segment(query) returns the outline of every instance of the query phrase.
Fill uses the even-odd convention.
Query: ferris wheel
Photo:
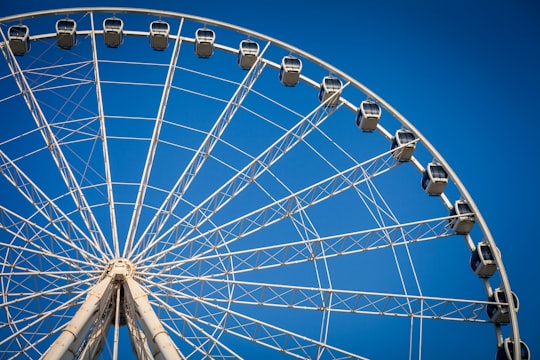
[[[519,299],[512,290],[497,246],[474,201],[448,163],[408,119],[359,81],[299,48],[242,27],[202,17],[158,10],[113,7],[58,9],[0,18],[0,46],[4,61],[0,65],[0,112],[3,116],[0,137],[0,287],[0,351],[2,359],[134,358],[143,359],[291,359],[439,358],[441,353],[469,358],[530,359],[529,348],[520,338],[517,317]]]

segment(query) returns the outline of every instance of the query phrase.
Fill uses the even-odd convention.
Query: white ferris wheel
[[[0,358],[5,359],[134,358],[145,359],[287,359],[441,358],[441,353],[449,357],[515,359],[530,359],[528,346],[520,339],[517,318],[519,300],[511,289],[498,248],[477,206],[450,166],[409,120],[359,81],[305,51],[259,33],[235,25],[196,16],[157,10],[113,7],[58,9],[0,18],[0,111],[2,115],[0,137]]]

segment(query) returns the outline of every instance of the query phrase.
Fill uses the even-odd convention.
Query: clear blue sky
[[[239,25],[284,41],[311,53],[358,79],[385,99],[410,120],[432,143],[458,174],[479,207],[502,253],[512,287],[522,301],[519,316],[521,335],[536,356],[540,353],[540,315],[537,310],[539,295],[535,254],[540,253],[538,230],[535,226],[538,216],[540,164],[537,147],[540,127],[537,117],[540,112],[540,5],[531,0],[495,1],[351,1],[337,0],[319,3],[307,0],[287,1],[143,1],[64,1],[48,1],[46,7],[113,6],[144,7],[176,11],[215,19]],[[1,1],[0,16],[44,9],[44,1]]]

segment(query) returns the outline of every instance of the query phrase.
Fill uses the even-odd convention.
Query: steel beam
[[[167,332],[163,327],[160,320],[152,308],[146,294],[140,285],[132,278],[127,278],[124,283],[124,287],[125,301],[135,310],[144,332],[149,341],[155,359],[162,360],[182,360],[184,357],[174,343]]]
[[[110,298],[112,286],[112,278],[107,276],[89,290],[86,300],[81,307],[63,330],[59,337],[55,341],[44,355],[42,360],[66,360],[74,358],[78,349],[95,320],[96,315],[103,304],[106,304],[105,300]]]

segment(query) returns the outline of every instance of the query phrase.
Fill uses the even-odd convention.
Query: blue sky
[[[540,174],[540,164],[536,156],[540,126],[536,118],[540,110],[539,96],[540,70],[540,6],[533,1],[462,1],[445,2],[421,1],[361,1],[353,2],[338,0],[320,5],[308,0],[263,2],[243,1],[171,2],[156,0],[151,3],[144,1],[60,1],[48,2],[48,7],[113,6],[147,7],[181,12],[233,23],[279,39],[311,53],[361,81],[391,104],[411,121],[430,141],[456,172],[479,207],[502,253],[511,284],[521,301],[519,315],[521,335],[535,355],[540,352],[540,315],[536,310],[539,294],[532,254],[540,253],[536,224],[540,191],[535,184]],[[44,9],[42,1],[1,2],[0,16]]]

